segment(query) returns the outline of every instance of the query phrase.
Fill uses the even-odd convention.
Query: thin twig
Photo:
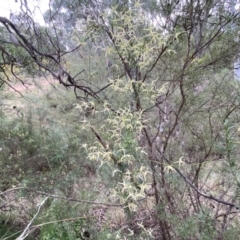
[[[19,187],[15,188],[9,189],[3,192],[0,192],[0,195],[3,195],[7,193],[8,192],[19,190],[27,190],[38,193],[39,194],[47,196],[51,198],[53,198],[65,200],[75,202],[85,203],[90,204],[98,205],[102,205],[116,207],[123,207],[124,205],[125,204],[120,204],[104,203],[92,201],[82,200],[71,198],[66,197],[62,197],[58,195],[53,194],[40,191],[31,188],[25,187]]]

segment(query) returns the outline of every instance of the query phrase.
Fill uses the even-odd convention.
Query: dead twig
[[[98,202],[93,201],[81,200],[73,198],[64,197],[57,195],[40,191],[31,188],[25,187],[19,187],[15,188],[9,189],[3,192],[0,192],[0,195],[4,195],[9,192],[14,191],[21,190],[25,190],[23,189],[37,193],[41,195],[44,195],[49,197],[52,198],[60,199],[75,202],[85,203],[87,204],[100,205],[116,207],[122,207],[125,205],[123,204],[104,203]]]

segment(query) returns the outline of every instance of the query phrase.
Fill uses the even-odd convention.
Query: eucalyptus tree
[[[239,87],[231,75],[231,69],[235,58],[239,52],[239,44],[234,37],[239,31],[239,14],[231,12],[230,2],[213,0],[159,1],[100,1],[96,0],[74,1],[51,1],[50,8],[44,16],[48,24],[44,27],[38,27],[31,17],[27,5],[22,4],[22,10],[29,18],[21,31],[19,26],[8,19],[0,17],[3,33],[1,41],[3,61],[2,66],[27,66],[18,59],[19,53],[10,49],[18,50],[24,53],[29,63],[50,74],[66,87],[73,89],[79,101],[77,108],[83,111],[90,108],[92,114],[86,113],[80,124],[97,138],[94,143],[83,143],[82,148],[87,152],[89,160],[99,162],[99,169],[111,169],[111,198],[123,204],[125,213],[130,219],[137,214],[145,200],[154,197],[154,213],[149,213],[154,220],[152,225],[136,218],[137,224],[129,226],[130,232],[140,226],[142,232],[159,239],[193,239],[197,238],[216,239],[227,239],[230,230],[233,236],[239,236],[239,222],[232,224],[232,216],[236,217],[239,200],[239,180],[237,174],[239,167],[236,160],[239,153],[237,149],[239,104],[238,95]],[[79,58],[74,60],[79,68],[74,72],[63,64],[75,53],[79,54]],[[9,34],[14,35],[19,45],[10,39]],[[62,37],[67,33],[69,43]]]

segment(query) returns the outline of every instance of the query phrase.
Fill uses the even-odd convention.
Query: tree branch
[[[190,187],[196,191],[197,193],[205,198],[215,201],[222,204],[227,205],[234,208],[239,209],[239,206],[231,202],[226,202],[228,201],[221,200],[211,195],[208,195],[200,191],[186,176],[177,168],[171,165],[170,161],[169,161],[161,151],[157,145],[156,147],[158,151],[166,162],[182,177],[185,181],[186,182],[190,185]]]

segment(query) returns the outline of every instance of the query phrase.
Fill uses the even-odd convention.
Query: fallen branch
[[[41,208],[49,197],[48,196],[38,205],[38,209],[36,213],[26,227],[22,233],[16,240],[24,240],[32,231],[31,232],[30,227],[35,218],[37,217],[39,213]]]

